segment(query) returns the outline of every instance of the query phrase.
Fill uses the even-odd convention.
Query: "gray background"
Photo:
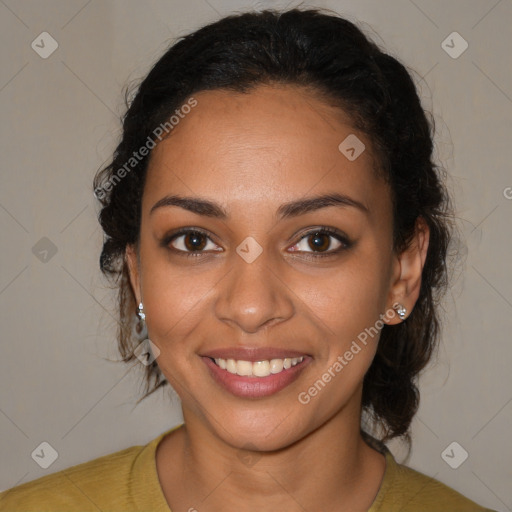
[[[231,12],[254,8],[294,6],[299,3],[210,0],[101,1],[97,0],[50,1],[0,0],[1,68],[0,91],[2,176],[0,196],[1,254],[0,289],[2,336],[0,367],[0,490],[136,444],[144,444],[181,420],[178,402],[167,390],[135,405],[142,389],[140,363],[130,367],[107,360],[116,358],[114,296],[99,273],[98,260],[102,239],[91,188],[94,172],[108,160],[120,133],[119,116],[123,113],[122,86],[145,75],[173,39]],[[422,406],[413,424],[413,449],[408,465],[442,481],[480,503],[498,510],[512,510],[510,429],[512,413],[511,354],[512,279],[510,265],[512,201],[511,142],[512,87],[510,58],[512,17],[512,1],[443,1],[438,0],[350,1],[333,0],[300,5],[327,7],[353,20],[362,20],[365,30],[417,73],[419,88],[426,107],[433,108],[437,125],[436,152],[451,176],[450,187],[455,197],[459,224],[467,244],[467,259],[446,301],[446,325],[439,355],[421,380]],[[440,455],[454,440],[469,453],[468,460],[453,470]],[[45,440],[59,453],[49,469],[40,468],[30,455]],[[56,51],[44,60],[30,45],[45,30],[59,43]],[[440,45],[455,30],[470,44],[458,58],[451,58]],[[394,441],[389,447],[403,461],[403,447]],[[40,252],[49,245],[46,236],[57,248],[56,254]],[[462,452],[456,447],[452,459],[460,458]]]

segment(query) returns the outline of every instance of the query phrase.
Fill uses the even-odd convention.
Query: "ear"
[[[126,246],[125,255],[125,260],[127,264],[129,273],[129,277],[133,293],[136,299],[137,304],[141,302],[140,280],[139,261],[136,248],[135,246],[130,244]]]
[[[389,294],[387,307],[392,308],[394,303],[399,303],[407,309],[406,318],[410,314],[419,296],[422,278],[422,272],[426,258],[429,244],[430,232],[429,228],[426,222],[422,217],[418,217],[415,228],[415,234],[408,247],[400,254],[395,256],[394,270]],[[393,325],[403,322],[395,311],[393,316],[385,322],[388,324]]]

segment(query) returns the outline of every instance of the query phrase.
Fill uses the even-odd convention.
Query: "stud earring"
[[[397,313],[401,320],[404,320],[406,316],[407,310],[404,306],[398,303],[397,303],[392,307],[394,307]]]
[[[141,301],[138,306],[137,315],[141,321],[142,322],[146,321],[145,320],[145,316],[146,316],[143,310],[143,305]]]
[[[136,322],[135,329],[136,335],[143,340],[143,339],[147,338],[147,326],[145,321],[146,315],[143,309],[143,304],[144,303],[140,302],[136,310],[136,315],[138,319],[138,322]]]

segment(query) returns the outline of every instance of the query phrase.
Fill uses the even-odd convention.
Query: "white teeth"
[[[239,375],[244,376],[248,376],[252,375],[252,363],[248,361],[238,360],[236,364],[236,373]]]
[[[270,372],[273,374],[280,373],[283,369],[283,360],[281,359],[272,359],[270,362]]]
[[[254,362],[252,365],[252,374],[258,377],[264,377],[270,375],[270,365],[269,361],[257,361],[259,362]]]
[[[242,376],[263,377],[279,373],[294,366],[303,361],[304,357],[302,356],[298,358],[294,358],[276,359],[253,362],[242,360],[215,358],[215,362],[220,368],[224,369],[230,373]]]

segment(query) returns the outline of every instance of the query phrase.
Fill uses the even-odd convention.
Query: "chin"
[[[256,449],[260,451],[270,451],[282,449],[298,440],[308,432],[301,433],[304,428],[298,416],[286,411],[281,410],[280,414],[269,411],[256,410],[250,411],[246,409],[237,414],[229,413],[216,415],[216,419],[222,418],[222,421],[212,423],[212,427],[218,436],[228,444],[240,449]]]

